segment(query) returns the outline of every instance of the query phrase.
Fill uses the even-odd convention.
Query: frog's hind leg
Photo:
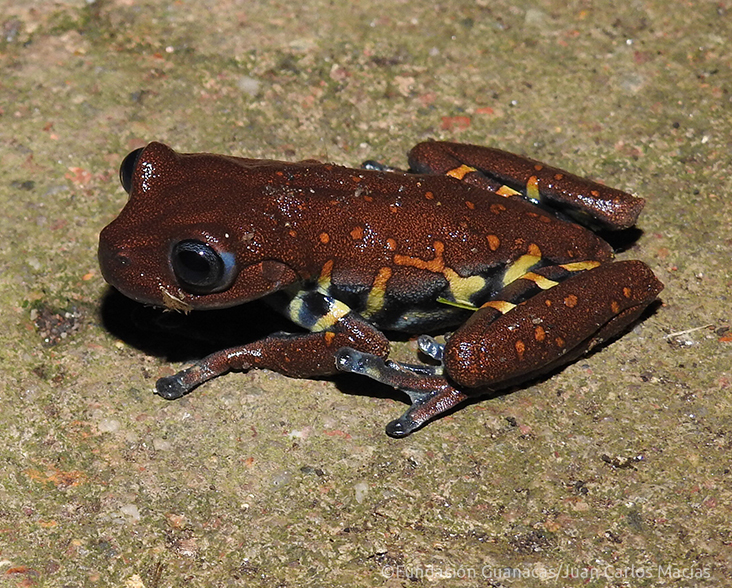
[[[412,405],[404,415],[387,426],[387,434],[396,437],[406,436],[428,421],[472,397],[524,383],[574,360],[600,343],[619,334],[642,314],[663,287],[646,265],[637,260],[611,263],[584,262],[542,268],[526,273],[510,283],[499,294],[505,299],[489,301],[449,338],[445,347],[425,336],[419,339],[420,350],[443,364],[437,367],[402,364],[349,349],[341,349],[335,357],[338,370],[361,374],[404,391],[411,397]]]
[[[530,297],[515,307],[502,309],[500,315],[496,316],[496,302],[489,302],[454,333],[445,346],[443,359],[446,371],[460,389],[471,389],[483,387],[500,388],[521,384],[570,362],[604,341],[622,333],[656,298],[663,287],[645,263],[630,260],[604,264],[579,273]]]
[[[423,335],[417,339],[420,352],[441,363],[437,366],[405,364],[348,348],[340,349],[336,356],[336,366],[338,370],[363,375],[404,392],[410,397],[412,405],[400,418],[389,423],[386,428],[387,434],[393,437],[405,437],[426,423],[470,398],[492,390],[487,387],[466,393],[453,386],[444,375],[443,358],[445,346],[429,336]],[[566,279],[569,275],[597,267],[600,262],[590,261],[558,266],[547,266],[513,278],[501,291],[501,300],[491,300],[476,314],[480,316],[481,328],[486,330],[491,323],[523,301],[535,294],[537,290],[549,289],[557,284],[556,280]]]
[[[341,348],[336,356],[336,363],[339,370],[363,375],[403,391],[410,397],[411,406],[401,417],[390,422],[386,427],[386,433],[392,437],[399,438],[407,436],[430,420],[467,400],[469,396],[450,385],[441,374],[441,366],[412,365],[386,360],[374,355],[361,352],[351,348]]]
[[[528,158],[494,148],[446,142],[425,142],[415,146],[409,153],[410,170],[417,173],[443,174],[510,198],[519,197],[564,213],[585,226],[616,230],[628,228],[634,225],[644,205],[644,200],[621,191]]]

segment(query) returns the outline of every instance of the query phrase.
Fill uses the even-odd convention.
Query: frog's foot
[[[442,363],[445,345],[440,343],[433,338],[427,335],[421,335],[418,339],[418,346],[420,351],[429,357]]]
[[[160,378],[156,383],[155,392],[163,398],[169,400],[175,400],[190,393],[195,388],[203,383],[232,370],[245,370],[252,367],[252,355],[257,351],[252,344],[216,352],[207,356],[173,375]]]
[[[408,410],[399,418],[386,425],[386,435],[397,438],[405,437],[433,418],[449,410],[468,399],[467,395],[451,386],[441,374],[441,366],[414,365],[395,362],[367,353],[363,353],[351,348],[341,348],[336,355],[336,364],[339,371],[349,372],[363,375],[403,391],[409,396],[412,403]]]
[[[155,388],[155,392],[163,398],[167,400],[174,400],[186,395],[199,385],[204,382],[217,376],[221,373],[213,370],[203,362],[199,362],[170,376],[160,378],[156,383]]]

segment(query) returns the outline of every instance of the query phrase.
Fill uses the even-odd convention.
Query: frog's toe
[[[402,416],[389,423],[386,428],[387,435],[397,438],[405,437],[432,420],[457,406],[468,399],[468,395],[454,388],[446,382],[432,390],[420,392],[412,390],[405,390],[413,403]]]
[[[336,366],[339,371],[354,373],[364,375],[382,383],[407,391],[412,390],[415,385],[417,391],[424,391],[422,383],[423,379],[442,375],[442,365],[432,366],[421,364],[410,364],[388,360],[373,354],[361,352],[352,348],[343,347],[336,354]],[[414,383],[419,382],[420,386]]]
[[[369,372],[373,372],[374,366],[374,360],[379,358],[370,354],[361,352],[349,347],[344,347],[337,351],[335,358],[336,366],[339,371],[354,373],[373,377]]]
[[[386,434],[393,438],[402,438],[408,436],[420,426],[420,424],[415,423],[408,418],[407,414],[403,415],[403,416],[388,423],[386,427]]]
[[[188,391],[182,382],[178,374],[161,378],[156,382],[155,389],[156,394],[167,400],[175,400],[185,395]]]
[[[420,351],[429,357],[438,361],[442,361],[444,353],[444,344],[440,343],[432,337],[425,335],[421,335],[418,339],[418,346]]]
[[[186,395],[199,385],[219,373],[208,368],[205,360],[192,365],[170,376],[160,378],[156,383],[155,392],[163,398],[169,400],[174,400],[182,397]]]
[[[396,171],[400,172],[404,171],[375,160],[365,160],[361,165],[362,169],[378,171],[385,172],[394,172]]]

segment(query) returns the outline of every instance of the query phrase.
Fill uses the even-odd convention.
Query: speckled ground
[[[0,13],[0,202],[5,212],[0,219],[0,358],[0,584],[11,586],[390,586],[718,586],[732,583],[732,312],[732,210],[729,205],[732,171],[732,6],[727,2],[522,2],[505,0],[240,2],[123,0],[49,2],[6,0]],[[150,391],[155,380],[211,345],[143,329],[159,317],[108,293],[95,262],[97,234],[126,200],[115,175],[125,153],[155,138],[184,151],[206,151],[285,159],[317,158],[353,165],[371,157],[402,166],[409,146],[428,137],[502,146],[599,179],[648,198],[638,241],[620,256],[649,262],[666,285],[658,311],[620,340],[532,387],[466,408],[399,442],[384,436],[383,425],[404,409],[402,397],[358,380],[295,381],[267,372],[228,375],[179,402],[165,402]],[[282,327],[251,308],[248,314],[204,317],[187,330],[226,336]],[[395,352],[410,357],[412,345],[401,343]]]

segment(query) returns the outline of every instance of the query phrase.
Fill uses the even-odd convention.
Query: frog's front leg
[[[412,399],[412,405],[404,415],[387,426],[387,433],[393,436],[406,436],[423,424],[470,397],[525,382],[572,361],[599,343],[620,333],[637,318],[656,297],[663,287],[646,265],[637,260],[604,264],[575,274],[560,283],[549,283],[530,272],[518,280],[523,282],[538,281],[542,291],[516,306],[509,300],[494,299],[488,302],[451,336],[443,350],[428,338],[420,338],[420,348],[432,357],[442,358],[444,375],[439,368],[422,370],[349,350],[341,350],[337,357],[338,369],[362,374],[406,391]],[[527,290],[509,286],[514,292]]]
[[[187,394],[202,383],[232,370],[267,369],[293,377],[308,377],[332,375],[336,373],[335,353],[343,347],[356,348],[375,357],[386,358],[389,350],[389,341],[384,335],[345,305],[316,291],[303,291],[286,298],[275,298],[271,304],[301,326],[310,329],[312,333],[298,334],[278,333],[253,343],[216,352],[173,375],[159,379],[156,385],[156,393],[167,399],[175,399]]]

